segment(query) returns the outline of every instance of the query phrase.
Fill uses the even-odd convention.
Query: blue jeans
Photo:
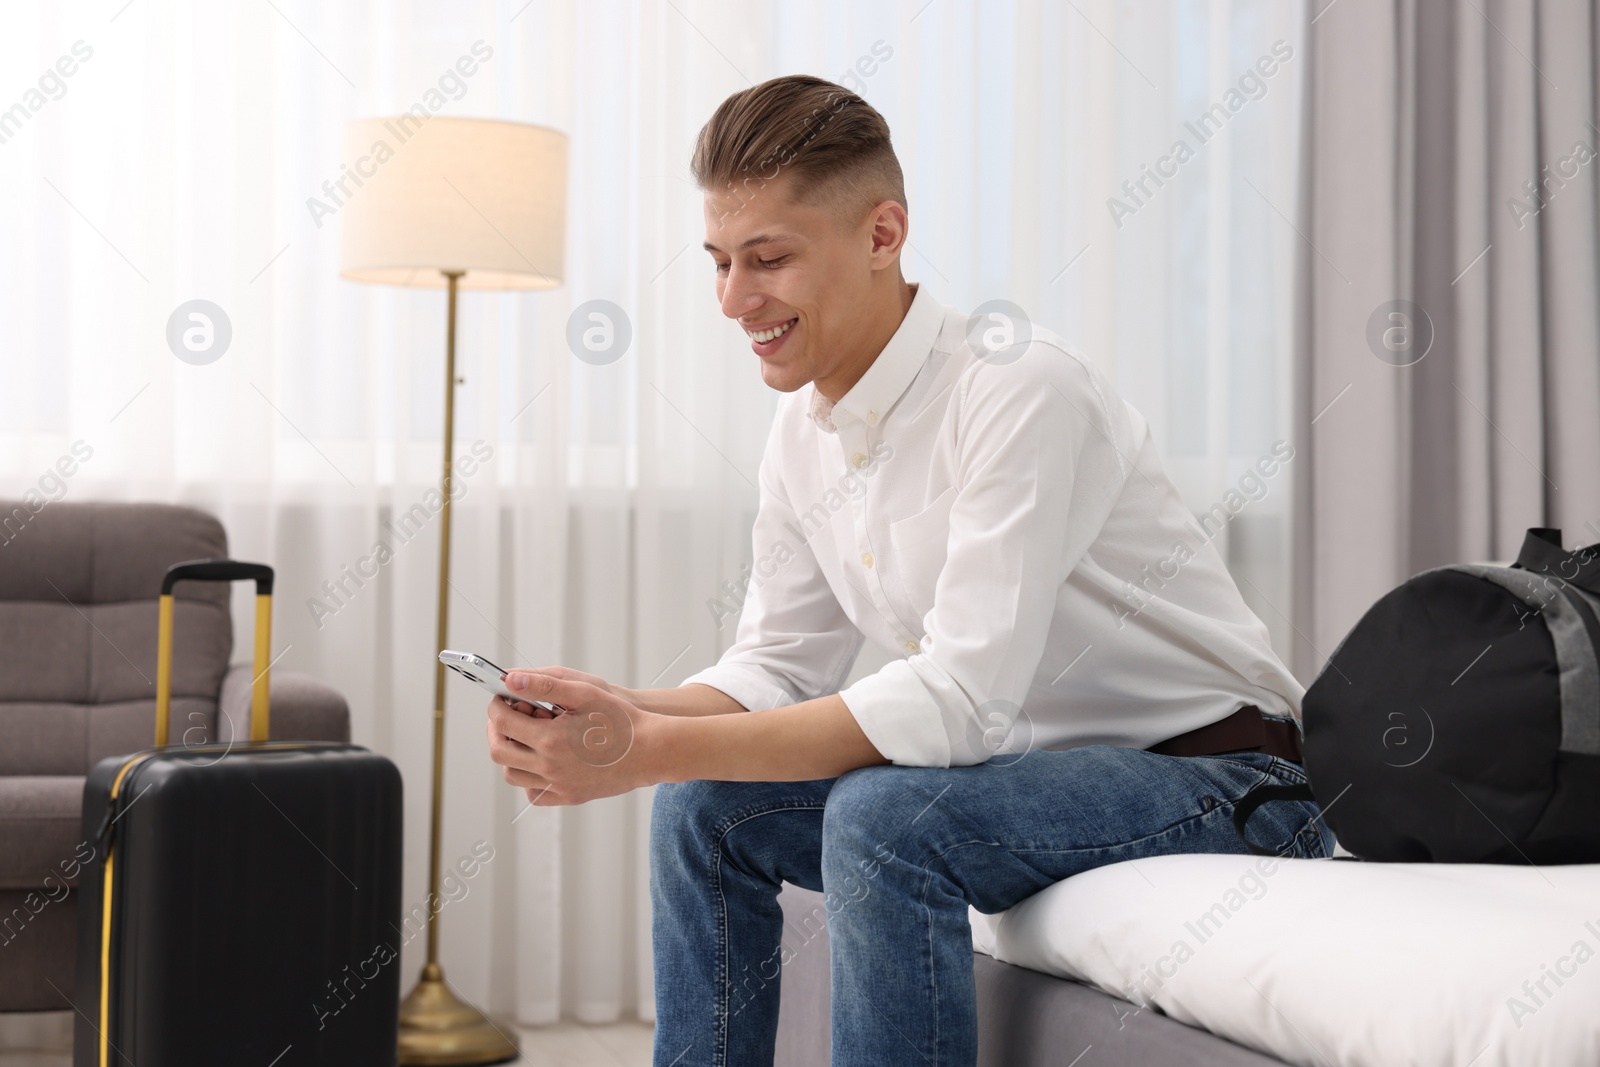
[[[1248,853],[1232,827],[1233,804],[1258,783],[1306,781],[1300,764],[1254,751],[1181,758],[1125,747],[1090,745],[1062,751],[1035,750],[974,766],[942,769],[874,765],[822,780],[764,783],[699,780],[658,785],[652,810],[650,878],[657,1020],[654,1067],[741,1067],[772,1064],[778,1016],[782,913],[776,897],[783,881],[824,893],[830,945],[833,1065],[969,1067],[977,1062],[977,1030],[969,906],[994,914],[1075,873],[1114,862],[1172,853]],[[1287,856],[1329,856],[1334,841],[1311,802],[1277,802],[1262,807],[1249,821],[1252,839]]]

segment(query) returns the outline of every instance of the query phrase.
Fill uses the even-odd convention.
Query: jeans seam
[[[1318,824],[1319,818],[1325,827],[1326,821],[1322,814],[1321,806],[1313,803],[1317,810],[1311,815],[1306,824],[1296,836],[1297,839],[1308,832],[1315,833],[1320,855],[1314,858],[1324,858],[1331,853],[1332,849],[1325,846],[1325,835],[1323,829]],[[1332,832],[1329,826],[1326,836],[1331,836]]]
[[[806,801],[802,802],[788,801],[769,801],[736,809],[723,818],[727,821],[713,824],[712,829],[720,836],[750,818],[779,811],[808,810],[820,810],[824,805]]]
[[[1013,853],[1059,853],[1080,851],[1089,852],[1113,849],[1136,844],[1162,836],[1214,813],[1223,807],[1237,804],[1239,800],[1227,800],[1220,798],[1217,807],[1184,817],[1162,829],[1139,838],[1066,849],[1038,848],[1012,848],[995,841],[976,840],[962,841],[934,851],[934,855],[942,861],[948,851],[973,844],[981,844],[993,847],[1005,847]],[[1247,762],[1219,757],[1209,757],[1223,759],[1232,764],[1257,773],[1261,776],[1244,790],[1244,796],[1269,780],[1284,777],[1270,770],[1264,770]],[[1291,777],[1291,784],[1304,784],[1295,782]]]
[[[1308,841],[1308,831],[1315,834],[1318,846],[1317,854],[1301,858],[1324,858],[1331,850],[1323,847],[1324,835],[1322,830],[1318,825],[1318,819],[1322,818],[1321,808],[1313,799],[1312,804],[1315,810],[1306,823],[1291,839],[1290,848],[1294,848],[1296,844]],[[1272,763],[1273,773],[1280,781],[1293,785],[1309,786],[1309,777],[1302,764],[1274,755]]]
[[[721,881],[720,839],[713,847],[712,886],[718,902],[717,937],[719,948],[719,965],[718,1002],[716,1006],[716,1025],[718,1031],[713,1052],[713,1067],[726,1067],[729,1038],[729,1013],[731,1005],[731,985],[730,972],[727,904]]]
[[[1178,820],[1159,830],[1137,838],[1078,847],[1071,849],[1019,848],[1009,849],[1014,852],[1041,852],[1045,853],[1083,851],[1088,852],[1112,849],[1138,844],[1170,833],[1189,824],[1214,814],[1226,805],[1232,805],[1238,802],[1219,798],[1220,803],[1209,810],[1195,813]],[[1258,782],[1249,788],[1253,789],[1262,782]],[[1270,776],[1263,775],[1263,781]]]
[[[979,845],[990,847],[1004,847],[1013,854],[1034,854],[1091,853],[1106,852],[1141,843],[1170,833],[1198,819],[1202,819],[1215,814],[1223,805],[1219,804],[1215,809],[1184,818],[1160,831],[1126,841],[1069,848],[1028,848],[1003,846],[996,842],[974,840],[959,842],[935,853],[942,860],[947,853],[958,848]],[[1299,840],[1307,833],[1307,827],[1315,830],[1316,819],[1320,816],[1320,812],[1309,819],[1306,825],[1296,832],[1291,842]],[[1321,836],[1318,830],[1319,841]]]
[[[1203,758],[1222,761],[1246,769],[1256,771],[1264,775],[1270,775],[1274,773],[1272,769],[1266,769],[1244,760],[1234,758],[1230,756],[1218,754],[1209,756]],[[1269,763],[1269,768],[1275,767],[1277,765]],[[1278,757],[1273,756],[1275,761]]]
[[[1274,756],[1273,772],[1293,784],[1307,784],[1308,776],[1304,769],[1302,764],[1287,760],[1282,757]]]
[[[715,839],[714,846],[719,849],[728,834],[735,828],[750,820],[761,816],[780,812],[803,811],[825,811],[825,804],[805,803],[784,803],[763,805],[736,811],[725,826],[714,826]]]
[[[745,822],[765,815],[791,811],[824,810],[823,805],[776,803],[738,811],[725,826],[715,827],[711,848],[712,858],[711,879],[718,906],[717,931],[720,978],[716,1011],[718,1033],[713,1058],[714,1067],[726,1067],[731,1027],[731,968],[726,896],[722,886],[721,873],[724,840],[732,830]]]
[[[929,986],[932,992],[934,1041],[933,1049],[935,1056],[939,1056],[939,1025],[940,1007],[939,988],[937,982],[937,962],[935,958],[934,920],[932,910],[928,905],[926,897],[934,876],[931,869],[925,872],[924,884],[921,896],[927,925],[927,938]]]

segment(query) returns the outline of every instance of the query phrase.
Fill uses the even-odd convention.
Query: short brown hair
[[[834,83],[811,76],[793,75],[772,79],[727,97],[699,133],[690,166],[698,186],[709,191],[731,190],[743,200],[783,172],[791,175],[791,192],[796,199],[811,202],[823,200],[854,209],[852,220],[868,207],[889,199],[906,204],[903,176],[884,117],[858,95]]]

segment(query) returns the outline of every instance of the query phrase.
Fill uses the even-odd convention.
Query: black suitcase
[[[214,559],[176,565],[166,574],[161,591],[157,691],[157,748],[98,762],[84,784],[83,833],[95,850],[80,879],[74,1067],[391,1066],[397,1063],[403,782],[393,762],[358,745],[266,741],[272,569],[261,565]],[[165,747],[169,714],[173,585],[181,579],[257,581],[251,741]]]

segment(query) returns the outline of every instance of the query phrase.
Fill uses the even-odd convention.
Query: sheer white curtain
[[[749,561],[757,463],[775,405],[739,332],[719,317],[688,158],[694,133],[726,94],[772,75],[802,71],[849,82],[888,117],[907,173],[912,231],[905,273],[959,307],[1003,297],[1087,349],[1145,414],[1195,511],[1234,500],[1226,552],[1252,604],[1277,635],[1286,628],[1288,467],[1256,492],[1238,479],[1288,431],[1289,287],[1303,12],[1272,0],[1160,3],[766,2],[385,4],[104,2],[13,10],[0,43],[0,206],[0,494],[19,496],[80,439],[93,454],[50,498],[176,500],[212,510],[227,524],[234,554],[278,566],[278,662],[341,687],[353,706],[355,738],[395,758],[407,780],[406,907],[424,902],[437,521],[403,537],[387,526],[438,482],[444,304],[440,292],[367,288],[338,280],[339,215],[308,207],[341,177],[344,123],[423,104],[440,114],[494,116],[553,125],[572,135],[566,285],[553,293],[462,297],[457,451],[488,454],[457,506],[451,642],[509,664],[565,663],[635,685],[670,685],[716,658],[734,630],[713,608]],[[445,971],[466,996],[523,1022],[653,1015],[645,881],[649,791],[566,810],[528,810],[484,756],[481,696],[451,682],[444,863],[488,841],[495,856],[441,911]],[[218,304],[232,327],[228,351],[206,366],[176,359],[165,338],[172,311],[191,298]],[[568,314],[595,298],[624,309],[632,345],[612,363],[578,359],[567,345]],[[394,553],[372,578],[350,578],[381,539]],[[493,52],[469,77],[453,72],[479,41]],[[406,987],[423,959],[420,937],[403,950]],[[1273,74],[1240,83],[1282,41]],[[857,674],[883,662],[869,649]]]

